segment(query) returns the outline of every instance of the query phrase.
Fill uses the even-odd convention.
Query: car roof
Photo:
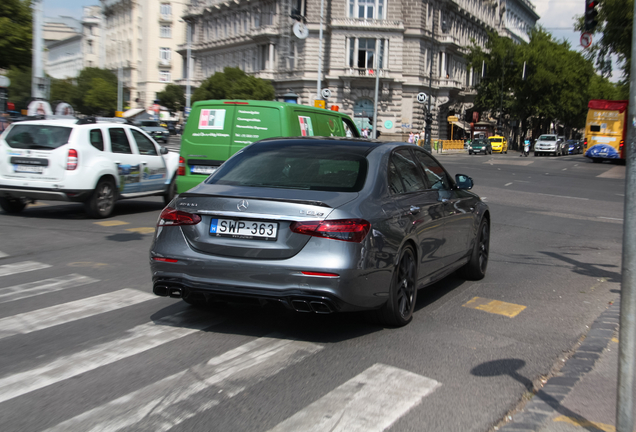
[[[90,121],[86,122],[76,118],[68,118],[64,119],[49,119],[29,120],[14,122],[13,125],[36,125],[57,126],[74,127],[87,126],[94,127],[98,125],[110,124],[120,126],[134,126],[123,121],[119,121],[106,118],[99,118],[94,122]]]
[[[315,136],[311,137],[282,137],[265,139],[257,142],[251,145],[264,145],[278,143],[284,143],[290,145],[301,145],[311,143],[317,143],[329,145],[338,146],[345,148],[350,152],[362,155],[366,155],[376,148],[384,147],[391,149],[401,146],[414,147],[413,144],[409,144],[404,142],[388,142],[362,138],[334,137],[322,137]]]

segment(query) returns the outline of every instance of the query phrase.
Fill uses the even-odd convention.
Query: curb
[[[524,407],[521,411],[514,415],[511,421],[498,428],[498,432],[523,432],[536,431],[561,407],[560,403],[565,399],[573,388],[586,373],[592,370],[596,362],[609,343],[619,325],[620,315],[620,302],[617,300],[609,307],[594,321],[581,344],[576,349],[574,355],[567,360],[557,375],[550,378],[546,383]]]

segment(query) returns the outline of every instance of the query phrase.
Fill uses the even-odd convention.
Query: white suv
[[[545,154],[551,154],[558,157],[561,153],[561,148],[558,139],[557,135],[551,134],[544,134],[539,137],[536,142],[534,148],[534,156]]]
[[[83,202],[89,215],[96,218],[108,217],[112,212],[116,200],[122,198],[133,198],[152,195],[162,195],[167,204],[175,195],[175,180],[179,155],[161,147],[139,128],[131,125],[111,122],[97,122],[91,118],[82,120],[46,120],[18,122],[11,125],[0,137],[0,206],[6,213],[17,213],[23,210],[27,203],[38,199]]]

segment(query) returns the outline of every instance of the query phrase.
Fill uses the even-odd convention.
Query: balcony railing
[[[336,18],[331,21],[331,27],[359,28],[380,29],[405,29],[402,21],[391,20],[373,19],[345,18]]]
[[[171,23],[173,22],[173,18],[172,14],[164,14],[160,13],[159,16],[159,21],[165,23]]]
[[[345,75],[351,76],[370,77],[375,77],[375,69],[359,68],[350,68],[345,68]],[[388,70],[384,69],[379,69],[379,77],[386,78],[388,77]]]
[[[163,67],[171,67],[171,59],[159,59],[158,62],[158,66]]]

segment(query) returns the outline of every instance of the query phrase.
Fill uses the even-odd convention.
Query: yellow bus
[[[604,160],[625,160],[625,149],[624,145],[625,141],[627,114],[628,110],[628,101],[590,100],[588,104],[589,109],[585,129],[585,140],[584,144],[585,156],[591,158],[593,162],[601,162]]]

